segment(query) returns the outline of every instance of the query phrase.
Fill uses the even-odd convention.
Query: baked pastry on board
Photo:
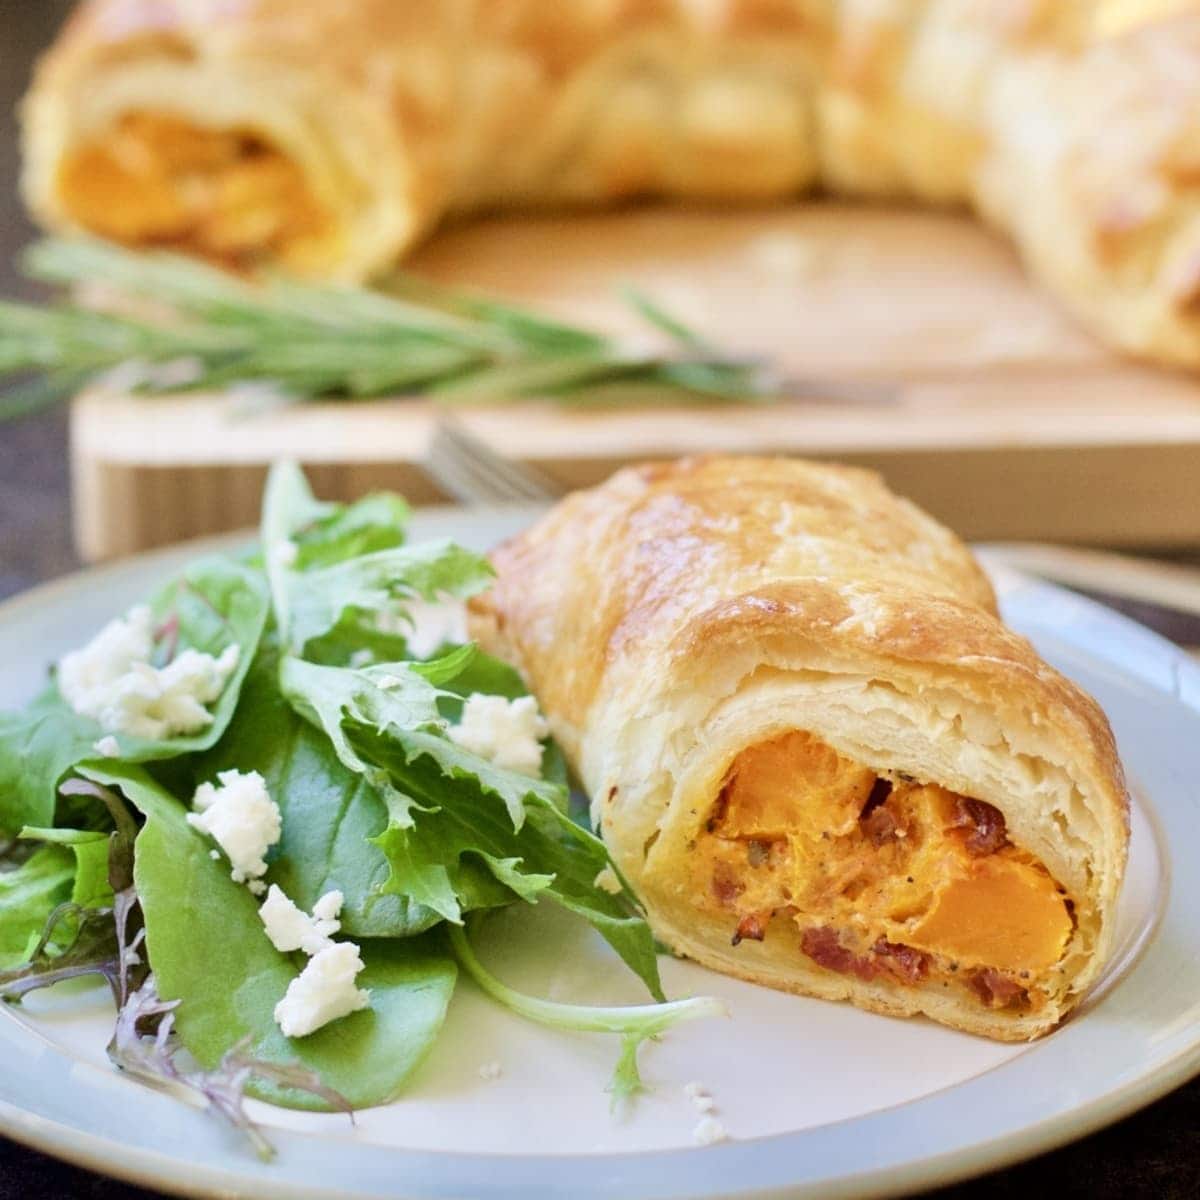
[[[84,230],[137,245],[170,245],[234,263],[275,262],[315,275],[355,280],[387,268],[447,214],[508,206],[606,202],[640,195],[755,202],[814,191],[968,206],[1013,237],[1030,270],[1094,331],[1116,347],[1166,362],[1200,366],[1200,170],[1200,5],[1176,0],[645,0],[355,0],[85,0],[42,63],[25,107],[25,191],[34,213],[51,228]]]
[[[923,1014],[969,1032],[1015,1042],[1044,1034],[1070,1012],[1100,972],[1109,949],[1128,840],[1128,801],[1111,731],[1101,709],[999,620],[990,584],[959,539],[866,471],[791,460],[730,457],[685,460],[622,470],[599,488],[570,495],[528,531],[495,550],[496,584],[472,604],[472,633],[522,670],[592,800],[592,816],[663,942],[701,963],[748,980],[897,1015]]]

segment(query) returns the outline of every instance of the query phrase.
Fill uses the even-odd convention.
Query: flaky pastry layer
[[[449,213],[512,206],[607,202],[635,196],[681,197],[723,203],[827,192],[968,206],[1013,237],[1031,271],[1110,344],[1164,361],[1200,365],[1200,69],[1200,12],[1195,0],[1031,0],[1027,3],[933,0],[432,0],[417,4],[380,0],[87,0],[43,61],[25,107],[25,192],[38,218],[55,229],[85,229],[141,244],[173,245],[237,263],[278,262],[314,275],[357,279],[385,269]],[[179,171],[171,145],[129,135],[129,118],[237,136],[254,167]],[[287,178],[295,196],[284,204],[278,189]]]
[[[1111,732],[1098,705],[1040,659],[1029,643],[1001,624],[987,579],[955,536],[861,470],[777,459],[710,458],[626,469],[600,487],[568,497],[535,526],[494,552],[498,580],[472,607],[473,630],[487,648],[515,663],[525,675],[592,799],[594,818],[660,937],[680,952],[741,978],[895,1014],[923,1013],[964,1030],[1013,1041],[1038,1036],[1062,1020],[1096,978],[1108,953],[1128,843],[1127,798]],[[794,824],[825,821],[820,836],[840,837],[870,817],[871,779],[888,780],[900,805],[909,785],[934,785],[947,795],[929,838],[956,838],[953,798],[1002,814],[1004,850],[997,859],[963,857],[963,876],[996,875],[999,860],[1016,855],[1045,881],[1043,915],[1057,959],[1048,965],[1033,942],[1005,966],[1036,968],[1027,1002],[989,1001],[968,987],[943,986],[951,957],[930,959],[928,976],[905,981],[888,971],[846,966],[802,935],[827,923],[834,909],[807,910],[802,887],[757,936],[730,937],[744,911],[703,896],[706,837],[744,838],[750,865],[778,862],[779,820],[758,810],[759,826],[729,826],[729,783],[748,753],[799,731],[866,775],[849,811],[836,792],[796,812]],[[907,930],[928,951],[944,942],[953,903],[941,919],[915,913],[887,927],[889,944]],[[1005,898],[1003,880],[972,895]],[[971,971],[987,968],[959,938]],[[803,765],[780,779],[808,777]]]

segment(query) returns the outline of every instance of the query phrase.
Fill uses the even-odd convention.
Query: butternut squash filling
[[[795,731],[749,748],[733,762],[705,830],[694,845],[697,889],[707,910],[729,913],[732,943],[763,938],[772,916],[790,916],[801,931],[799,950],[825,969],[866,980],[889,978],[911,986],[929,983],[970,990],[987,1007],[1037,1009],[1046,997],[1041,987],[1061,958],[1074,929],[1073,902],[1040,862],[1009,841],[1003,815],[993,806],[931,784],[885,778],[843,756],[811,734]]]
[[[89,231],[124,244],[172,246],[235,266],[265,255],[302,262],[306,246],[330,233],[329,214],[311,196],[299,166],[251,131],[204,129],[174,117],[131,112],[107,129],[101,137],[82,146],[63,162],[58,182],[60,197],[71,216]]]

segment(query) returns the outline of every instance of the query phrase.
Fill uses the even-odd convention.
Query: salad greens
[[[553,1027],[586,1032],[606,1032],[622,1034],[622,1050],[610,1084],[614,1106],[645,1089],[637,1067],[636,1052],[643,1041],[656,1038],[672,1026],[682,1021],[727,1015],[724,1005],[713,997],[696,997],[651,1005],[586,1007],[549,1001],[520,994],[491,974],[479,959],[463,930],[450,926],[448,935],[461,964],[483,991],[522,1016]]]
[[[0,929],[0,970],[28,961],[38,943],[49,914],[70,899],[75,872],[73,857],[69,849],[56,845],[45,845],[15,869],[0,875],[0,907],[6,916]]]
[[[653,940],[631,894],[612,895],[595,883],[611,864],[602,842],[571,816],[564,761],[553,743],[545,745],[540,779],[503,768],[456,743],[450,736],[468,695],[487,693],[513,699],[526,694],[517,672],[467,642],[418,659],[407,644],[416,605],[468,597],[489,584],[488,562],[452,543],[405,544],[406,505],[396,497],[377,494],[346,507],[317,502],[297,467],[274,468],[265,494],[260,552],[250,559],[210,558],[192,565],[151,599],[163,660],[188,648],[216,655],[236,643],[240,659],[201,734],[149,741],[105,730],[73,710],[53,682],[24,710],[0,717],[0,839],[0,927],[0,996],[14,1001],[36,987],[87,973],[107,979],[119,1009],[110,1058],[132,1074],[185,1086],[264,1148],[241,1103],[245,1093],[294,1107],[351,1109],[385,1102],[397,1095],[441,1029],[461,966],[483,990],[521,1016],[557,1027],[615,1033],[623,1042],[612,1087],[615,1103],[638,1091],[637,1047],[676,1022],[721,1011],[711,999],[664,1002]],[[354,938],[364,966],[354,983],[369,992],[370,1004],[297,1039],[282,1035],[274,1008],[308,964],[303,954],[277,951],[259,915],[260,898],[230,876],[229,863],[186,818],[194,792],[227,771],[259,772],[283,822],[265,877],[306,913],[333,890],[342,893],[340,937]],[[644,983],[656,1003],[622,1009],[555,1004],[522,995],[488,974],[471,942],[486,944],[490,925],[471,916],[503,905],[555,903],[588,921]]]
[[[213,722],[197,734],[156,741],[117,733],[121,759],[132,762],[163,761],[207,749],[221,736],[234,714],[242,682],[250,668],[270,611],[267,592],[259,573],[226,558],[205,558],[192,564],[148,601],[158,625],[157,647],[167,656],[180,646],[219,656],[231,643],[239,647],[239,661],[227,688],[212,709]],[[55,823],[56,786],[76,764],[97,756],[96,742],[107,732],[93,719],[74,712],[52,681],[25,709],[0,715],[0,833],[18,831],[22,826],[49,827]]]
[[[421,938],[372,942],[362,949],[366,968],[360,982],[371,990],[372,1005],[297,1041],[285,1038],[272,1018],[274,1005],[298,971],[291,957],[277,952],[264,934],[253,893],[231,880],[226,864],[211,859],[207,842],[187,826],[184,808],[138,766],[119,764],[103,769],[83,768],[86,778],[121,792],[145,818],[135,846],[134,881],[145,925],[145,943],[159,998],[181,1001],[175,1013],[175,1031],[202,1067],[215,1067],[229,1049],[248,1038],[247,1049],[259,1061],[303,1064],[356,1108],[391,1100],[441,1026],[455,981],[455,965]],[[252,1082],[251,1091],[279,1102],[308,1107],[314,1104],[312,1095],[294,1095]]]

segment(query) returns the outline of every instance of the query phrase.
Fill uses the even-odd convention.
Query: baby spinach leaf
[[[153,597],[150,607],[169,632],[170,652],[187,647],[217,656],[233,642],[241,648],[237,667],[212,710],[213,722],[197,734],[158,740],[115,734],[121,760],[132,762],[162,761],[209,747],[222,735],[234,712],[242,683],[251,664],[268,617],[268,599],[261,575],[226,558],[214,557],[194,562]],[[0,832],[14,832],[24,826],[47,827],[54,823],[57,785],[72,767],[98,755],[94,744],[106,733],[96,721],[72,711],[53,682],[23,710],[0,715]]]
[[[82,773],[96,782],[119,789],[147,818],[136,842],[135,881],[146,929],[146,944],[159,995],[165,1001],[179,1000],[174,1029],[203,1068],[215,1068],[227,1052],[248,1036],[248,1054],[267,1062],[296,1063],[316,1071],[324,1085],[340,1093],[356,1108],[392,1100],[435,1037],[443,1021],[457,972],[452,958],[430,938],[391,939],[362,946],[365,969],[357,981],[371,992],[371,1005],[301,1039],[285,1039],[273,1020],[274,1007],[298,972],[291,958],[276,951],[264,933],[253,894],[230,879],[226,864],[210,859],[207,842],[187,825],[184,807],[136,766],[121,763],[84,768]],[[263,1098],[293,1107],[322,1107],[312,1095],[258,1081],[250,1089]]]

